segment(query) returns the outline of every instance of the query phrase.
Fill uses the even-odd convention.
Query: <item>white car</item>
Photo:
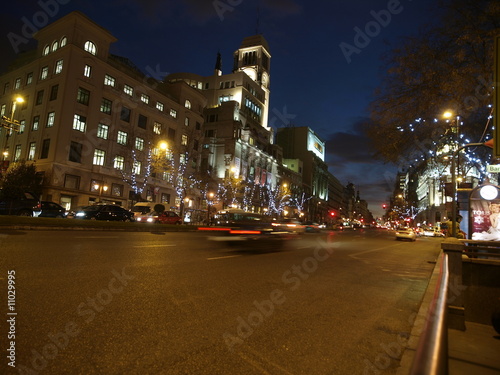
[[[395,235],[397,240],[407,239],[411,241],[415,241],[417,236],[413,229],[409,228],[398,228],[400,229],[396,229]]]

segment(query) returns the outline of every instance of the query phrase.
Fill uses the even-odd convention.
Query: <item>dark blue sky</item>
[[[360,133],[356,124],[368,115],[367,108],[374,90],[379,85],[382,75],[381,56],[404,37],[416,35],[420,27],[433,21],[435,0],[350,0],[318,1],[292,0],[141,0],[112,0],[108,1],[56,0],[27,1],[18,0],[2,11],[0,23],[2,29],[0,49],[5,52],[1,67],[15,51],[7,37],[8,32],[22,35],[22,28],[27,20],[41,26],[45,18],[49,23],[74,10],[79,10],[113,34],[118,40],[112,48],[113,53],[129,58],[146,74],[157,76],[181,71],[207,75],[212,75],[217,52],[222,54],[223,72],[230,73],[232,66],[232,55],[246,36],[262,33],[267,40],[271,50],[271,82],[270,123],[275,127],[288,125],[309,126],[327,143],[327,160],[330,170],[344,185],[351,182],[357,185],[362,199],[367,200],[374,215],[380,215],[382,202],[386,202],[394,187],[394,179],[397,168],[374,161],[367,141]],[[360,38],[358,29],[369,35]]]

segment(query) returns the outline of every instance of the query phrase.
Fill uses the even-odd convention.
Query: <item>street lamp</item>
[[[20,96],[17,96],[14,100],[10,117],[2,116],[0,126],[9,129],[13,129],[17,132],[21,131],[20,130],[20,125],[19,121],[15,120],[14,116],[16,110],[17,104],[20,104],[24,102],[24,98]]]
[[[103,191],[106,192],[108,190],[108,186],[106,185],[101,185],[96,183],[95,185],[94,183],[94,189],[99,191],[98,202],[100,203],[102,201],[101,198]]]

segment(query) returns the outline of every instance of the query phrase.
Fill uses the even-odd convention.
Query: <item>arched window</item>
[[[42,55],[45,56],[49,54],[50,50],[50,46],[48,45],[46,45],[43,50],[43,51]]]
[[[191,109],[191,103],[187,98],[185,101],[185,107],[189,109]]]
[[[95,44],[90,41],[87,41],[84,46],[85,51],[86,51],[92,54],[92,55],[96,55],[97,51]]]
[[[60,44],[61,49],[63,47],[67,44],[67,39],[64,35],[61,39]]]
[[[59,45],[58,42],[59,41],[54,41],[52,45],[52,52],[53,52],[57,50]]]

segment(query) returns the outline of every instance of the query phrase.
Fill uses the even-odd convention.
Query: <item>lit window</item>
[[[40,116],[36,116],[33,118],[32,129],[34,131],[38,130],[39,124]]]
[[[137,175],[139,175],[141,172],[141,164],[143,164],[139,161],[135,161],[133,165],[133,170],[132,172]]]
[[[139,137],[137,137],[135,143],[135,148],[138,150],[142,151],[144,148],[144,139],[143,139]]]
[[[44,80],[47,79],[48,75],[48,66],[46,66],[41,69],[40,78],[40,80]]]
[[[62,59],[57,61],[56,62],[56,63],[54,71],[55,74],[60,74],[62,72],[63,66],[63,61]]]
[[[46,45],[43,50],[42,55],[45,56],[49,54],[50,50],[50,46],[48,45]]]
[[[124,168],[124,157],[122,156],[117,155],[114,159],[114,168],[118,170],[123,170]]]
[[[188,145],[188,136],[184,134],[181,137],[181,145],[186,146]]]
[[[106,73],[104,81],[104,85],[115,87],[116,80],[115,79],[115,78],[107,74]]]
[[[124,93],[130,96],[133,96],[133,88],[130,86],[126,84],[124,86]]]
[[[153,128],[153,132],[158,135],[160,135],[161,134],[162,124],[158,122],[155,121],[154,124]]]
[[[122,145],[126,145],[127,143],[127,138],[128,134],[127,133],[122,131],[118,131],[117,138],[117,143]]]
[[[93,159],[93,165],[98,165],[102,166],[104,165],[105,157],[105,150],[95,149]]]
[[[55,112],[49,112],[47,116],[47,123],[46,127],[50,127],[54,126],[55,118]]]
[[[100,110],[101,112],[106,114],[111,115],[112,109],[112,101],[108,99],[104,98],[103,97],[101,104]]]
[[[185,102],[185,107],[189,109],[191,109],[191,103],[190,101],[186,99]]]
[[[161,111],[165,110],[164,109],[164,104],[160,102],[157,102],[156,104],[156,108]]]
[[[145,94],[141,94],[141,101],[147,104],[149,104],[150,97],[149,96]]]
[[[19,161],[21,156],[21,145],[19,144],[15,146],[14,160],[15,162]]]
[[[188,117],[186,117],[184,122],[185,126],[189,126],[190,120]]]
[[[174,109],[170,109],[170,116],[174,118],[177,118],[177,111]]]
[[[27,159],[30,160],[34,160],[36,148],[36,143],[34,142],[30,142],[29,147],[28,155]]]
[[[21,86],[21,78],[18,78],[15,80],[14,89],[19,89]]]
[[[108,139],[109,127],[108,125],[103,124],[99,123],[98,126],[97,133],[97,137],[100,138],[104,139]]]
[[[52,45],[52,52],[56,51],[57,50],[59,46],[58,41],[54,41]]]
[[[33,73],[31,72],[27,74],[27,79],[26,84],[28,85],[32,83],[33,79]]]
[[[18,134],[20,134],[24,133],[26,122],[25,120],[21,120],[20,123],[19,127]]]
[[[87,41],[84,45],[84,47],[85,51],[86,51],[92,54],[92,55],[96,55],[97,51],[95,44],[90,41]]]
[[[86,117],[76,114],[74,115],[73,128],[73,129],[81,132],[85,132],[86,128]]]
[[[84,76],[88,78],[92,77],[91,76],[92,68],[90,65],[85,65],[84,70]]]
[[[61,49],[63,47],[67,44],[67,39],[64,35],[61,39],[60,44]]]

